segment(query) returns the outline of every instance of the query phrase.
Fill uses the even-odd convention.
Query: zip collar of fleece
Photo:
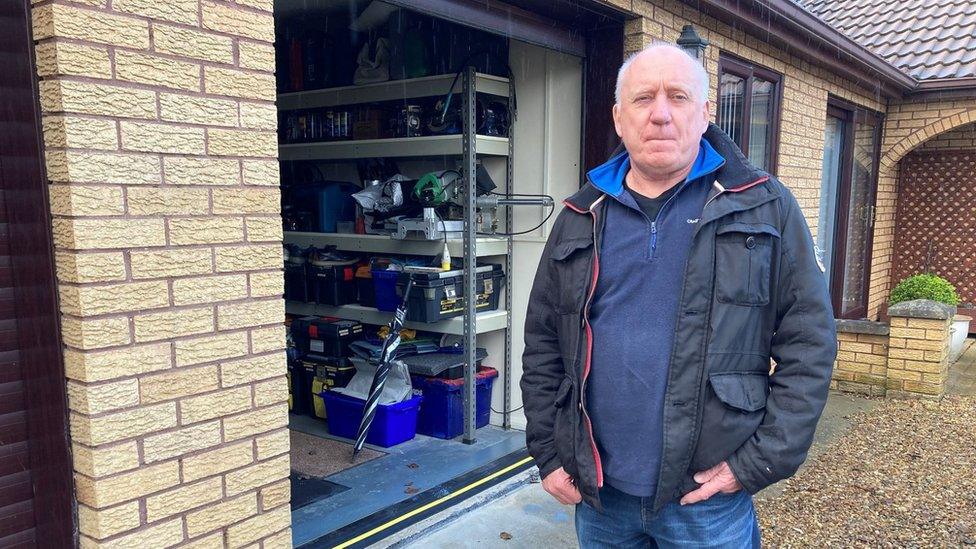
[[[595,187],[619,200],[624,193],[624,179],[630,167],[629,153],[625,150],[587,173],[588,179]],[[702,137],[700,143],[698,154],[685,181],[691,182],[716,171],[725,164],[725,158],[718,154],[706,138]]]
[[[739,193],[746,190],[765,186],[760,184],[769,180],[769,174],[753,165],[745,156],[730,137],[714,123],[710,123],[703,138],[725,162],[715,172],[716,180],[721,181],[723,189],[733,193]],[[579,213],[585,213],[609,193],[598,187],[588,178],[584,185],[575,193],[564,200],[564,204],[572,210]],[[611,164],[615,160],[619,161],[627,153],[620,153],[588,173]],[[627,164],[629,167],[629,156]]]

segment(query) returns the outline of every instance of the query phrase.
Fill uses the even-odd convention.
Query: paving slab
[[[531,482],[531,474],[524,474],[512,479],[498,491],[481,495],[480,501],[468,502],[466,509],[448,510],[374,546],[419,549],[505,548],[509,549],[578,548],[574,527],[574,507],[560,504],[543,491],[539,483]],[[860,397],[832,391],[823,415],[818,425],[810,455],[814,456],[843,434],[852,425],[854,413],[872,411],[883,399]],[[775,485],[755,495],[759,498],[773,498],[782,493],[782,489]]]

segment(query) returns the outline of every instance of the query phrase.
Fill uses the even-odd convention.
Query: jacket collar
[[[714,172],[716,181],[724,190],[713,189],[708,198],[720,192],[735,193],[736,200],[730,200],[722,210],[729,208],[736,210],[754,206],[780,195],[771,185],[764,184],[769,179],[769,174],[752,165],[731,138],[715,124],[710,123],[703,137],[699,153],[688,180]],[[579,213],[586,213],[604,195],[618,196],[623,190],[623,178],[629,168],[629,157],[625,150],[587,173],[587,183],[578,191],[563,201],[569,208]],[[741,193],[750,189],[759,189],[753,192]]]

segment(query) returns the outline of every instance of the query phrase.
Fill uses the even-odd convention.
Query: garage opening
[[[599,73],[587,48],[619,37],[619,22],[576,4],[547,15],[498,3],[320,0],[277,3],[275,9],[280,171],[285,250],[285,294],[288,325],[293,535],[295,546],[362,546],[442,509],[489,479],[496,482],[531,465],[526,451],[518,386],[525,305],[540,253],[561,200],[579,188],[584,164],[592,164],[608,129],[609,103],[605,120],[592,122],[583,98],[607,92],[605,83],[588,90],[589,75]],[[365,410],[377,402],[362,447],[354,456]],[[621,40],[607,50],[600,66],[618,63]],[[389,324],[399,310],[405,322],[391,337]],[[583,147],[583,131],[587,123],[597,136]],[[374,383],[377,370],[387,371],[381,391]]]

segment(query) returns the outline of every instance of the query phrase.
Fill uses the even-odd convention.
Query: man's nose
[[[666,125],[670,123],[672,118],[667,100],[655,99],[652,106],[650,117],[650,122],[657,125]]]

